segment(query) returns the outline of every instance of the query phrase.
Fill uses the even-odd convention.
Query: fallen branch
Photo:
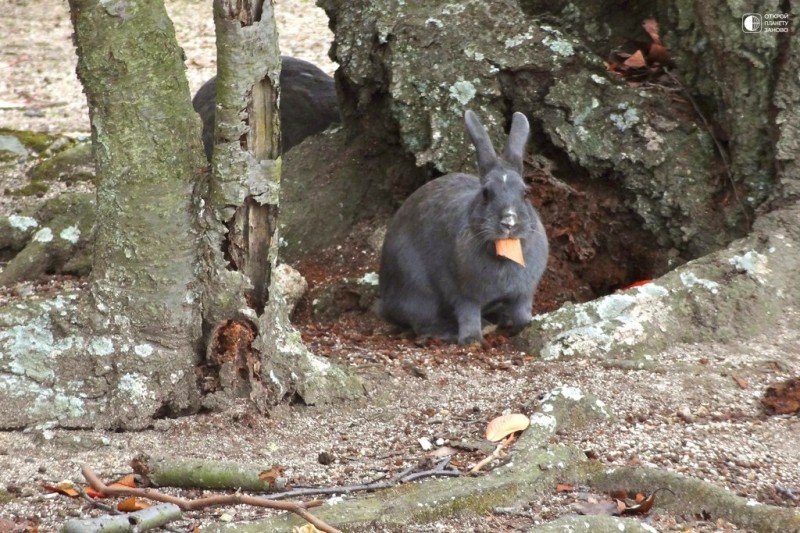
[[[173,504],[182,510],[197,510],[215,506],[244,504],[254,506],[288,511],[298,515],[321,531],[328,533],[341,533],[338,529],[334,528],[308,512],[307,509],[320,506],[323,502],[319,500],[314,500],[306,502],[288,502],[240,494],[218,495],[192,500],[188,500],[170,495],[151,489],[120,487],[109,487],[99,479],[88,464],[83,464],[82,473],[89,484],[92,488],[109,496],[131,496],[145,498],[156,501]]]
[[[73,519],[66,522],[62,529],[62,533],[117,533],[143,531],[161,527],[170,522],[181,518],[181,509],[175,504],[162,504],[131,513],[102,516],[88,519]]]
[[[259,492],[279,492],[285,489],[288,479],[280,475],[262,476],[267,471],[263,465],[247,465],[226,461],[214,461],[152,456],[141,454],[134,458],[131,464],[135,472],[145,478],[148,485],[184,488],[200,488],[212,490],[237,490]]]

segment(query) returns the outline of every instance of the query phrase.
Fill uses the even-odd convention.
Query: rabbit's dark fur
[[[310,135],[322,132],[332,124],[340,122],[340,117],[333,78],[311,63],[297,58],[282,56],[280,79],[281,93],[280,108],[282,152],[287,151]],[[216,88],[216,76],[203,84],[194,97],[192,102],[195,110],[201,117],[203,125],[202,137],[205,151],[208,159],[212,157],[215,120]]]
[[[547,263],[548,243],[541,221],[526,197],[527,188],[522,178],[523,156],[529,130],[528,121],[522,113],[515,113],[504,156],[498,159],[486,131],[472,111],[465,112],[466,126],[477,152],[480,177],[458,173],[449,174],[431,181],[414,192],[399,209],[389,224],[381,255],[379,312],[387,320],[412,329],[419,336],[468,343],[482,339],[482,318],[519,331],[531,320],[533,295]],[[520,238],[525,262],[524,267],[495,253],[495,239]]]

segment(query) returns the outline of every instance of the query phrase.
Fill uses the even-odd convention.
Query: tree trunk
[[[87,292],[61,294],[47,300],[32,299],[0,310],[5,329],[0,334],[0,396],[7,407],[0,416],[0,428],[48,424],[73,427],[141,428],[151,424],[154,418],[195,412],[201,408],[223,408],[239,397],[251,398],[262,409],[294,394],[311,404],[360,395],[360,381],[308,352],[289,323],[281,292],[270,276],[277,252],[276,223],[280,172],[278,120],[276,110],[279,59],[271,3],[263,11],[259,3],[234,6],[218,1],[215,10],[225,53],[236,59],[220,60],[221,131],[212,180],[200,145],[200,121],[192,108],[180,50],[161,0],[124,0],[111,4],[94,0],[73,0],[70,5],[79,61],[78,72],[89,102],[98,180],[93,269]],[[34,240],[77,240],[82,226],[75,225],[54,236],[40,229]],[[31,231],[29,221],[17,220],[20,231]],[[227,42],[230,33],[241,37],[241,42]],[[246,122],[238,119],[249,105]]]

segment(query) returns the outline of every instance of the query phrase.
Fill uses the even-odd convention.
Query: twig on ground
[[[400,484],[427,477],[440,476],[456,477],[462,475],[460,471],[447,469],[446,468],[449,463],[450,459],[449,457],[439,462],[434,468],[419,472],[411,473],[414,467],[409,467],[400,472],[388,480],[362,484],[349,485],[334,487],[309,487],[301,488],[273,495],[272,499],[281,499],[302,496],[321,495],[344,494],[350,494],[356,492],[369,492],[389,488]]]
[[[496,459],[504,457],[503,451],[513,440],[512,435],[498,444],[493,452],[485,458],[476,464],[473,468],[469,470],[468,474],[472,475],[476,473],[492,461]]]
[[[327,533],[342,533],[338,530],[308,512],[307,509],[320,506],[323,502],[319,500],[314,500],[306,502],[288,502],[240,494],[220,495],[211,496],[194,500],[188,500],[166,494],[150,489],[119,487],[109,487],[98,478],[89,465],[85,464],[82,467],[82,473],[92,488],[110,496],[134,496],[177,505],[182,510],[196,510],[214,506],[243,504],[287,511],[294,513],[313,525],[318,529]]]

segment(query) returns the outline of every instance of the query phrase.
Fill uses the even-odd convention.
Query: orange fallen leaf
[[[43,485],[44,489],[49,492],[62,494],[71,497],[76,497],[80,494],[74,487],[72,483],[68,481],[63,481],[55,485]]]
[[[500,416],[490,421],[487,426],[486,431],[486,439],[493,442],[499,441],[516,432],[525,430],[530,424],[530,419],[527,415],[516,413],[518,414],[512,414]]]
[[[499,239],[495,241],[496,255],[499,256],[505,257],[524,267],[525,263],[520,239]]]
[[[643,21],[642,26],[651,38],[653,42],[660,45],[661,43],[659,32],[659,26],[657,21],[653,18],[648,18]]]
[[[637,504],[635,505],[627,506],[620,512],[626,514],[644,514],[648,513],[654,504],[657,491],[655,491],[649,496],[645,498],[644,495],[638,494],[636,498]]]
[[[152,506],[152,504],[144,500],[137,498],[133,497],[129,497],[121,501],[117,506],[117,510],[124,512],[134,512],[142,510],[148,508]]]
[[[655,43],[651,45],[647,55],[647,59],[652,63],[659,63],[663,65],[670,63],[671,59],[668,49],[663,45]]]
[[[266,483],[271,487],[274,486],[278,478],[282,476],[285,468],[278,465],[274,465],[271,469],[259,473],[259,478]]]
[[[84,490],[87,495],[92,498],[105,498],[106,496],[105,494],[100,491],[94,489],[94,488],[87,486],[88,487],[84,487]]]
[[[630,68],[644,68],[646,65],[646,61],[643,54],[641,50],[638,50],[623,62],[624,65]]]
[[[646,280],[641,280],[633,283],[624,287],[619,290],[626,290],[645,285],[652,282],[652,280],[650,279],[644,279]]]
[[[556,492],[558,493],[565,492],[570,492],[575,490],[575,486],[574,486],[567,484],[558,484],[556,488]]]

